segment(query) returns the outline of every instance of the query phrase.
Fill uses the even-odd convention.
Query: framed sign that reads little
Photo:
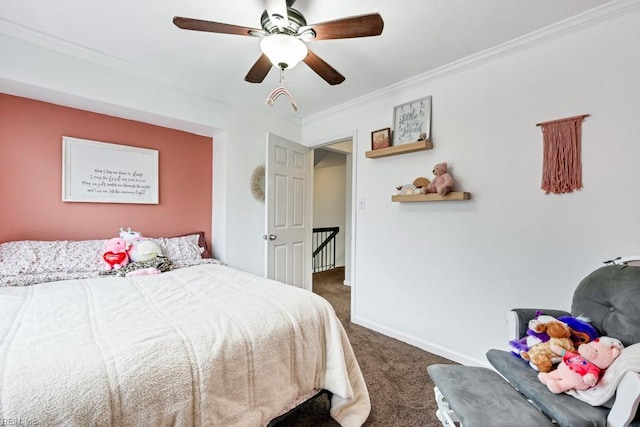
[[[429,96],[396,106],[393,111],[394,133],[394,138],[393,145],[398,145],[415,142],[422,138],[430,142],[431,138],[430,132],[431,130],[431,105],[432,97]]]
[[[62,200],[66,202],[124,203],[145,204],[159,204],[158,173],[158,151],[154,150],[109,143],[93,141],[64,136],[62,140],[63,159],[62,172]]]

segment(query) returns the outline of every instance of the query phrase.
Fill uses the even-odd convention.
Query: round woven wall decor
[[[258,165],[253,171],[251,175],[250,184],[251,192],[254,198],[259,202],[264,203],[265,199],[265,189],[264,191],[265,183],[265,165]]]

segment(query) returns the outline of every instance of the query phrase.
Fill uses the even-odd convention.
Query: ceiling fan
[[[305,42],[324,40],[376,36],[382,33],[384,23],[381,16],[377,13],[348,17],[311,25],[307,25],[305,17],[292,6],[296,0],[263,0],[265,9],[261,17],[261,29],[245,27],[222,23],[175,16],[172,23],[182,29],[227,34],[260,37],[262,54],[246,75],[245,80],[252,83],[262,83],[273,65],[282,70],[294,67],[301,60],[328,83],[334,85],[342,83],[346,78],[307,47]]]

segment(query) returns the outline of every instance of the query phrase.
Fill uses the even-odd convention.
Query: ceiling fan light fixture
[[[285,1],[281,0],[264,0],[264,2],[268,16],[275,26],[276,26],[281,30],[288,25],[288,20],[287,5]]]
[[[282,69],[292,68],[305,58],[308,54],[308,50],[304,42],[292,36],[285,34],[272,34],[262,39],[260,46],[263,53],[268,57],[272,64]]]

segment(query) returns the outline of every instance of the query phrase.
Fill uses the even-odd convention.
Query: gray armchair
[[[640,399],[640,373],[627,370],[618,386],[615,397],[602,406],[593,406],[567,394],[553,394],[537,379],[537,372],[530,367],[527,362],[514,356],[511,352],[493,349],[487,352],[487,358],[496,371],[518,392],[502,399],[500,405],[512,406],[513,412],[522,411],[522,402],[517,399],[523,397],[547,417],[561,426],[617,426],[640,425],[640,414],[637,409]],[[563,315],[586,316],[602,336],[611,336],[617,338],[627,347],[640,342],[640,266],[623,265],[607,265],[596,270],[581,281],[574,294],[570,313],[557,310],[540,310],[555,317]],[[487,406],[491,399],[483,396],[475,409],[468,405],[448,406],[457,400],[457,396],[449,396],[461,388],[453,388],[446,364],[427,368],[436,386],[436,394],[440,399],[440,415],[446,412],[450,418],[446,420],[440,417],[444,424],[465,419],[460,413],[466,413],[468,421],[480,415],[499,421],[500,415],[484,414],[482,406]],[[515,309],[509,313],[509,324],[513,332],[509,339],[516,339],[524,336],[529,320],[535,316],[536,309]],[[468,387],[473,388],[482,368],[462,367],[464,375],[469,381]],[[492,390],[486,386],[483,394],[491,394]],[[459,382],[461,373],[457,371],[456,376]],[[514,425],[520,424],[514,420]]]

